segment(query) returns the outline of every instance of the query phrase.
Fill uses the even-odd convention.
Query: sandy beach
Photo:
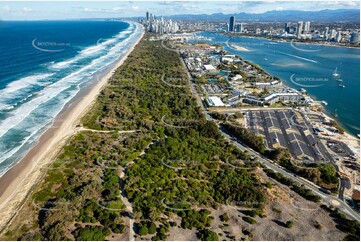
[[[62,111],[55,119],[51,128],[46,131],[40,138],[38,143],[21,159],[19,163],[12,168],[0,178],[0,232],[3,233],[5,229],[17,212],[21,207],[33,188],[45,174],[46,170],[42,168],[48,167],[51,162],[55,159],[63,147],[76,132],[76,127],[83,115],[89,111],[100,92],[116,69],[123,64],[127,57],[138,43],[144,34],[144,29],[140,37],[129,49],[124,55],[119,58],[114,66],[96,83],[87,89],[87,92],[83,94],[80,98],[76,96],[76,101],[67,109]]]
[[[250,50],[244,47],[243,47],[236,45],[232,45],[230,46],[239,51],[245,51],[249,52]]]

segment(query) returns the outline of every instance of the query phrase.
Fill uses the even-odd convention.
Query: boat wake
[[[314,60],[306,58],[299,56],[294,55],[283,52],[279,52],[279,53],[292,57],[306,61],[313,63],[316,63],[317,65],[318,62]]]

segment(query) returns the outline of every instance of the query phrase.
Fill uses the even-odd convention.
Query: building
[[[264,98],[264,102],[269,104],[271,105],[276,103],[280,101],[284,101],[288,102],[297,103],[303,98],[303,96],[298,94],[299,93],[272,93],[274,94],[270,94],[265,97]]]
[[[291,23],[289,22],[287,23],[285,23],[285,25],[284,32],[289,33],[290,33],[290,31]]]
[[[225,105],[219,97],[215,96],[210,96],[212,97],[209,97],[206,99],[207,103],[210,107],[216,107],[225,106]]]
[[[244,24],[240,23],[236,25],[236,30],[234,31],[241,33],[243,33],[244,29],[243,30],[243,25]]]
[[[252,82],[251,85],[252,87],[257,88],[269,89],[277,87],[278,87],[283,83],[280,81],[274,81],[270,82]]]
[[[242,100],[242,102],[253,105],[262,106],[263,106],[263,101],[260,100],[253,96],[245,96]]]
[[[336,39],[337,31],[334,29],[332,29],[330,35],[329,39],[331,40],[335,40]]]
[[[205,71],[210,71],[208,72],[216,71],[216,68],[212,65],[204,65],[203,68]]]
[[[352,44],[356,44],[360,43],[360,33],[358,32],[352,32],[351,34],[350,43]]]
[[[261,33],[261,29],[260,28],[256,28],[256,35],[260,35]]]
[[[175,21],[170,20],[172,19],[166,20],[162,17],[161,18],[157,18],[157,17],[148,12],[146,12],[146,18],[145,25],[146,29],[148,32],[152,32],[160,34],[165,34],[174,33],[178,32],[180,28],[179,27],[178,23]]]
[[[342,38],[342,32],[340,31],[338,31],[336,35],[335,41],[337,42],[341,42]]]
[[[329,39],[329,27],[326,27],[324,33],[324,39],[327,40]]]
[[[236,25],[235,21],[235,17],[233,16],[230,17],[229,28],[229,32],[234,32],[235,30],[235,23]]]
[[[310,33],[310,21],[306,21],[305,23],[304,30],[305,35],[306,34]]]
[[[297,25],[297,38],[301,38],[301,36],[303,28],[303,21],[299,21]]]

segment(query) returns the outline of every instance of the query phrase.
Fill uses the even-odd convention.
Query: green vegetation
[[[344,133],[344,129],[334,120],[330,120],[331,126],[335,127],[337,129],[338,133],[343,134]]]
[[[287,221],[286,224],[287,229],[288,228],[292,228],[293,226],[293,221]]]
[[[203,229],[201,230],[197,233],[197,237],[203,241],[218,241],[219,239],[217,233],[214,232],[207,229]]]
[[[83,228],[79,228],[74,231],[73,234],[76,240],[81,241],[104,241],[106,237],[106,236],[110,235],[110,231],[107,229],[103,228],[99,226],[92,226],[88,225]]]
[[[325,184],[328,185],[332,185],[336,187],[339,181],[336,169],[332,164],[319,164],[313,163],[306,165],[300,164],[302,165],[296,165],[296,161],[291,162],[290,158],[285,158],[285,156],[281,157],[283,158],[278,159],[281,165],[285,167],[289,170],[315,183],[321,186]]]
[[[228,123],[224,123],[223,125],[222,123],[222,127],[226,129],[227,132],[232,134],[233,135],[251,148],[257,151],[263,155],[266,149],[263,138],[259,136],[256,135],[247,129],[242,127],[236,126],[233,125]]]
[[[250,217],[245,216],[241,218],[243,219],[243,220],[251,224],[256,224],[257,222],[257,221]]]
[[[273,172],[272,170],[265,168],[264,170],[268,176],[288,186],[294,191],[306,199],[315,202],[319,202],[321,199],[322,198],[317,195],[316,195],[310,190],[304,187],[303,185],[299,186],[295,184],[292,180],[284,176],[280,173],[276,172]]]
[[[159,41],[147,41],[146,36],[116,72],[102,91],[92,109],[82,120],[83,126],[93,129],[115,131],[110,133],[82,132],[73,137],[70,142],[63,150],[43,180],[36,188],[31,197],[38,206],[30,206],[31,210],[21,210],[22,214],[32,214],[26,218],[33,225],[21,230],[19,225],[11,235],[14,239],[30,238],[38,232],[36,239],[49,240],[67,240],[80,239],[105,240],[109,235],[126,231],[123,219],[126,213],[124,205],[119,197],[122,190],[133,206],[133,216],[137,221],[137,232],[140,236],[153,234],[152,240],[166,240],[169,229],[168,219],[173,215],[182,218],[181,227],[188,229],[197,228],[200,239],[219,239],[209,228],[213,218],[208,210],[197,207],[216,207],[229,201],[240,201],[252,207],[262,209],[266,199],[262,190],[263,186],[251,170],[237,169],[227,164],[227,159],[236,160],[249,160],[249,155],[240,151],[225,140],[214,123],[205,120],[189,88],[176,88],[163,82],[161,77],[185,79],[187,77],[177,53],[162,48]],[[116,130],[140,130],[136,133],[120,134]],[[124,178],[120,178],[120,172],[125,172]],[[43,206],[48,210],[38,210]],[[189,128],[177,128],[185,126]]]
[[[222,222],[228,222],[229,220],[229,215],[228,217],[227,213],[225,213],[219,216],[219,217]]]
[[[347,216],[343,214],[336,209],[329,207],[325,205],[321,205],[321,208],[328,212],[337,224],[336,227],[340,230],[348,234],[346,236],[343,240],[356,241],[360,241],[360,223],[356,220],[351,220],[346,217]]]

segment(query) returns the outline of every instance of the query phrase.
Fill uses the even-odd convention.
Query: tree
[[[147,227],[146,226],[142,226],[139,230],[139,235],[143,236],[148,234],[149,232]]]
[[[286,227],[289,228],[293,227],[293,221],[287,221],[286,223]]]
[[[206,229],[201,229],[203,230],[199,230],[198,234],[197,232],[197,237],[203,241],[218,241],[219,239],[217,233],[214,232],[210,230]]]
[[[151,223],[148,230],[149,234],[155,234],[156,232],[157,227],[155,223],[151,222]]]
[[[219,217],[222,222],[225,222],[229,221],[229,215],[228,217],[227,213],[223,213],[225,214],[220,215],[220,217]]]

